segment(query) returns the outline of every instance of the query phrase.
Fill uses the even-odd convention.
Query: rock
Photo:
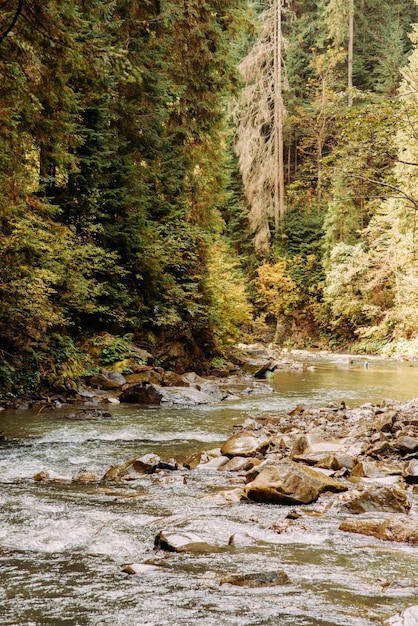
[[[418,545],[418,520],[405,515],[399,514],[390,516],[386,520],[374,519],[347,519],[340,524],[339,529],[343,531],[357,533],[378,538],[378,539],[386,541],[404,542],[414,545]]]
[[[402,612],[395,615],[383,621],[382,626],[418,626],[418,605],[414,605],[409,607]]]
[[[127,469],[134,463],[136,458],[125,463],[113,466],[106,472],[102,479],[104,481],[117,481],[122,480],[126,474]]]
[[[351,470],[355,466],[356,462],[355,458],[352,456],[343,452],[339,452],[319,460],[316,464],[317,467],[326,469],[330,469],[336,471],[343,469]]]
[[[130,385],[138,384],[145,385],[146,383],[159,385],[163,380],[163,375],[151,367],[144,367],[143,371],[137,371],[133,373],[126,376],[126,382]]]
[[[408,499],[406,492],[395,487],[379,486],[374,486],[361,492],[354,493],[349,501],[345,502],[344,506],[350,513],[357,514],[374,511],[407,513],[410,509],[411,505]]]
[[[295,454],[293,450],[290,456],[293,460],[305,463],[309,465],[314,465],[318,464],[326,458],[329,458],[330,453],[343,454],[343,445],[338,443],[330,442],[321,442],[307,447],[301,454]],[[340,469],[341,466],[337,468]]]
[[[215,458],[219,458],[221,456],[221,452],[220,448],[204,451],[200,451],[192,455],[185,460],[183,464],[185,468],[192,470],[199,466],[207,463],[211,460]]]
[[[107,390],[118,389],[123,386],[126,382],[126,380],[122,374],[108,370],[104,369],[99,374],[90,378],[90,385],[97,388]]]
[[[157,469],[161,467],[161,459],[158,455],[150,453],[143,456],[135,461],[128,469],[132,469],[134,473],[143,474],[149,474],[154,473]]]
[[[276,368],[274,361],[266,355],[251,356],[241,351],[235,350],[231,355],[231,360],[240,367],[243,372],[257,378],[261,378],[268,370],[272,371]]]
[[[418,449],[418,438],[409,436],[401,436],[395,441],[394,448],[405,454],[416,452]]]
[[[233,398],[256,393],[270,393],[273,391],[271,386],[266,382],[262,382],[240,377],[233,377],[224,382],[219,383],[219,386],[225,397],[229,398]]]
[[[217,402],[221,401],[225,398],[227,394],[221,390],[218,384],[212,381],[206,381],[202,380],[204,381],[194,385],[194,388],[206,394],[210,397]]]
[[[418,483],[418,459],[414,458],[406,466],[402,475],[405,481],[409,484],[414,484],[414,485]]]
[[[215,404],[217,400],[205,393],[196,389],[185,387],[163,387],[152,384],[136,384],[123,389],[120,398],[121,402],[155,405],[170,405],[195,406],[205,404]]]
[[[303,434],[298,437],[295,442],[290,453],[290,458],[296,461],[300,461],[308,464],[313,465],[333,454],[351,454],[358,452],[352,450],[353,446],[347,442],[346,438],[328,440],[326,441],[322,440],[318,434],[314,433]]]
[[[294,443],[292,448],[290,452],[290,458],[292,459],[296,456],[301,454],[313,443],[318,439],[311,434],[309,435],[303,434],[298,437]]]
[[[245,490],[248,499],[260,502],[275,504],[306,504],[316,501],[321,493],[328,491],[346,491],[347,487],[340,482],[314,469],[300,465],[290,460],[283,460],[264,468],[253,481],[248,484]]]
[[[198,470],[216,470],[220,469],[229,461],[229,457],[228,457],[222,455],[217,457],[213,458],[199,464],[195,469]]]
[[[119,399],[112,396],[109,396],[105,398],[105,402],[108,402],[110,404],[120,404],[120,400]]]
[[[386,432],[391,432],[395,421],[397,416],[397,412],[393,410],[387,410],[381,415],[377,418],[374,424],[375,431]]]
[[[44,471],[40,471],[42,472],[39,472],[33,476],[33,480],[39,482],[44,481],[49,479],[50,477],[49,473]]]
[[[127,564],[122,567],[121,571],[130,575],[145,574],[151,573],[162,570],[159,567],[154,565],[141,563],[133,563],[131,564]]]
[[[248,471],[254,467],[259,465],[261,461],[258,459],[253,458],[241,457],[237,456],[230,459],[225,463],[221,465],[218,469],[222,471],[240,471],[238,470]]]
[[[94,420],[107,419],[112,418],[112,414],[108,411],[101,409],[89,408],[77,410],[64,416],[67,419],[79,420],[83,421]]]
[[[221,579],[220,584],[229,584],[242,587],[256,588],[259,587],[267,587],[292,584],[287,574],[281,570],[276,571],[271,571],[255,573],[242,574],[232,575]]]
[[[60,394],[68,394],[73,395],[78,392],[78,387],[76,383],[71,379],[67,377],[59,377],[54,381],[52,385],[52,389],[55,393]]]
[[[237,488],[233,489],[220,491],[218,495],[222,496],[227,502],[234,503],[240,502],[246,499],[245,490],[242,488]]]
[[[264,433],[256,434],[251,431],[247,431],[243,430],[230,437],[223,445],[221,449],[222,454],[229,457],[233,457],[237,456],[246,457],[255,455],[257,452],[261,452],[266,450],[269,444],[269,440]]]
[[[358,476],[368,478],[377,478],[383,475],[380,469],[378,464],[374,461],[361,461],[354,466],[350,473],[350,476]]]
[[[151,453],[143,456],[137,459],[132,459],[123,464],[112,466],[105,474],[102,479],[105,481],[129,481],[135,480],[146,474],[151,474],[160,469],[173,471],[178,468],[177,464],[174,459],[167,462],[161,460],[161,458],[157,455]]]
[[[207,543],[199,536],[190,532],[172,532],[174,533],[160,531],[155,538],[154,545],[155,549],[158,549],[170,552],[212,552],[214,548]]]
[[[93,482],[97,482],[100,480],[98,476],[92,473],[83,473],[73,477],[73,482],[89,483]]]
[[[152,384],[145,384],[139,383],[125,387],[119,397],[121,402],[150,405],[160,405],[162,401],[163,395],[162,387]]]

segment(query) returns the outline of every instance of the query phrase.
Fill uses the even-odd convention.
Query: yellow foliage
[[[257,271],[258,277],[253,281],[256,291],[256,301],[267,313],[277,319],[281,315],[290,315],[296,307],[300,299],[300,294],[296,284],[287,271],[287,260],[281,259],[275,263],[264,262],[258,267]]]
[[[208,266],[209,272],[207,283],[212,295],[217,316],[213,321],[215,334],[219,339],[221,343],[230,343],[236,341],[242,333],[242,328],[252,322],[252,312],[245,286],[244,277],[237,258],[235,258],[225,243],[218,240],[209,250]]]

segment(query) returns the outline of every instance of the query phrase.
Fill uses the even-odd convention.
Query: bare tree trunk
[[[353,102],[352,87],[353,89],[353,58],[354,36],[354,0],[350,0],[349,15],[349,29],[348,52],[348,80],[347,84],[348,90],[348,106],[352,106]]]
[[[285,211],[284,194],[284,166],[283,135],[283,106],[282,83],[282,30],[281,26],[282,16],[282,0],[274,0],[274,83],[275,91],[274,114],[274,141],[275,163],[274,196],[274,213],[276,230],[278,230],[279,225],[283,220]]]

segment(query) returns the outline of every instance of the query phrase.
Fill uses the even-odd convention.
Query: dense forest
[[[75,378],[95,368],[94,354],[110,363],[140,347],[151,351],[163,367],[200,370],[222,362],[227,346],[243,338],[262,338],[282,344],[313,345],[377,353],[410,355],[418,351],[418,279],[416,219],[418,204],[418,7],[414,0],[308,0],[304,2],[231,0],[3,0],[0,13],[0,392],[7,394],[31,392],[65,374]]]

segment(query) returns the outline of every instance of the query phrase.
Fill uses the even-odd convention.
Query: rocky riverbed
[[[30,474],[8,483],[11,489],[23,489],[36,498],[60,494],[60,498],[74,497],[77,509],[85,498],[103,509],[103,520],[97,528],[99,544],[109,522],[109,506],[115,506],[122,521],[134,503],[141,513],[134,519],[148,519],[154,533],[143,532],[145,553],[138,560],[126,561],[119,569],[124,575],[135,579],[166,574],[175,555],[187,562],[211,564],[215,571],[208,585],[218,584],[221,589],[244,587],[248,590],[279,589],[271,593],[294,594],[300,586],[295,579],[295,567],[270,560],[250,559],[266,546],[285,545],[304,535],[311,541],[314,519],[325,523],[330,542],[336,545],[349,543],[362,536],[381,544],[393,554],[399,549],[413,555],[418,545],[417,489],[418,479],[418,399],[403,403],[387,401],[350,408],[340,401],[322,406],[299,404],[290,410],[267,411],[241,420],[219,446],[189,446],[189,453],[173,458],[153,452],[126,455],[115,465],[105,465],[86,456],[82,448],[71,447],[71,461],[64,466],[79,465],[79,471],[72,476],[49,471],[48,461]],[[265,391],[270,383],[241,370],[222,382],[221,377],[206,380],[188,373],[185,378],[191,385],[172,385],[169,390],[184,402],[159,401],[158,408],[148,408],[155,416],[168,405],[178,411],[202,404],[189,405],[181,394],[210,384],[207,406],[219,406],[225,398]],[[94,447],[90,433],[98,431],[100,424],[112,426],[117,404],[92,401],[90,406],[72,408],[55,417],[64,441],[79,428],[85,431],[86,445]],[[416,626],[418,608],[411,603],[400,610],[386,611],[380,621],[366,622],[393,626]],[[411,570],[409,580],[377,579],[375,584],[381,594],[401,593],[404,584],[414,588],[414,574]],[[161,511],[172,509],[163,493],[175,498],[177,505],[167,518]],[[159,393],[166,385],[145,382],[139,388],[150,386]],[[206,514],[219,521],[219,527],[202,522]],[[12,451],[15,441],[7,436],[2,443]],[[125,530],[121,528],[120,546],[125,550]],[[223,398],[215,398],[224,383],[227,390]],[[198,502],[192,503],[198,496],[204,504],[200,518]],[[232,558],[235,566],[220,572]],[[132,381],[124,389],[133,389],[139,384]],[[154,498],[161,500],[156,516]],[[236,564],[246,558],[242,572]],[[39,441],[43,446],[50,440],[49,436]],[[112,541],[119,541],[119,536],[112,534]],[[50,408],[46,405],[41,415],[45,415]]]
[[[246,420],[235,427],[229,438],[218,448],[194,451],[186,460],[162,459],[158,454],[147,454],[111,467],[101,476],[88,472],[73,477],[74,483],[95,485],[123,498],[123,485],[132,485],[147,478],[151,481],[171,482],[178,473],[184,485],[191,481],[194,473],[204,471],[222,476],[223,487],[214,494],[212,488],[208,488],[208,495],[226,503],[242,502],[248,505],[288,505],[288,514],[269,529],[278,534],[290,533],[297,527],[302,529],[307,515],[339,516],[338,532],[362,534],[386,541],[418,547],[418,517],[416,513],[416,496],[418,489],[418,398],[407,403],[367,404],[350,409],[342,403],[323,407],[298,406],[288,413],[260,415]],[[246,536],[230,536],[223,546],[216,545],[207,538],[193,532],[173,528],[160,531],[155,537],[154,550],[167,552],[208,554],[242,544],[251,545],[251,532]],[[286,571],[267,571],[220,577],[219,583],[256,588],[290,584]],[[418,607],[413,606],[384,622],[388,626],[411,626],[416,624]],[[111,412],[95,409],[80,409],[82,419],[89,415],[95,419],[110,419]],[[140,574],[153,565],[148,563],[133,563],[124,565],[124,571],[130,575]],[[50,480],[47,472],[40,472],[31,479],[45,484]],[[65,417],[72,419],[78,416],[76,412]],[[139,495],[131,489],[129,496]]]

